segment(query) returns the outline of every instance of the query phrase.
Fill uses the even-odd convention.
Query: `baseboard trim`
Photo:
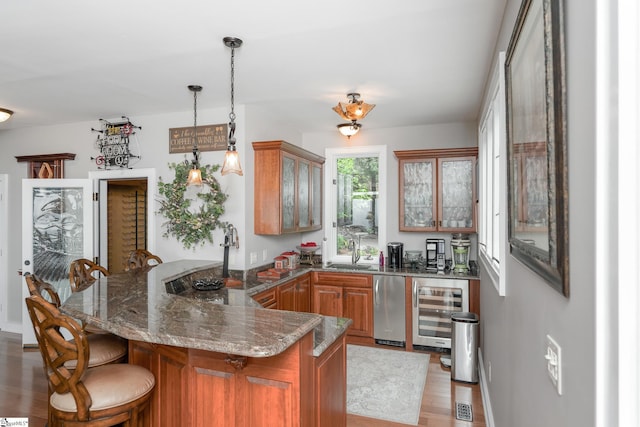
[[[495,427],[490,397],[488,389],[488,385],[486,376],[481,348],[478,349],[479,367],[478,365],[479,372],[480,386],[482,399],[484,408],[485,422],[487,427]]]
[[[20,322],[8,322],[3,325],[3,326],[1,330],[7,332],[22,334],[22,323]]]

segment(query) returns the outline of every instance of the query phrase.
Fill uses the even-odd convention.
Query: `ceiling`
[[[186,87],[193,83],[205,87],[198,98],[198,108],[230,107],[230,50],[221,42],[224,36],[240,37],[245,42],[235,53],[235,105],[258,106],[285,118],[290,126],[301,133],[332,130],[343,120],[331,109],[338,101],[347,102],[346,93],[359,91],[364,101],[377,106],[362,123],[364,129],[476,120],[506,0],[371,0],[363,1],[237,0],[222,2],[199,0],[111,0],[106,2],[94,0],[0,0],[0,106],[15,111],[14,117],[0,125],[0,130],[129,116],[135,124],[136,116],[184,111],[193,109],[193,96]],[[199,123],[224,122],[229,118],[198,118]]]

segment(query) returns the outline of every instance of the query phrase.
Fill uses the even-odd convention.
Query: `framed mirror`
[[[567,150],[566,143],[566,96],[564,38],[562,1],[550,0],[523,0],[508,48],[505,65],[506,85],[509,221],[509,239],[512,255],[538,274],[555,289],[569,297]]]

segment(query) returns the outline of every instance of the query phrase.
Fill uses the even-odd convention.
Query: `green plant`
[[[164,237],[174,236],[187,249],[199,245],[203,245],[207,242],[213,243],[212,231],[218,228],[224,228],[227,224],[218,219],[225,213],[224,204],[228,196],[222,192],[220,185],[213,175],[220,167],[219,165],[200,165],[203,185],[207,190],[197,193],[197,197],[202,201],[202,205],[194,212],[190,209],[192,200],[184,197],[187,188],[186,184],[187,176],[190,166],[184,163],[171,163],[168,167],[176,172],[172,182],[163,182],[160,176],[158,185],[159,192],[163,199],[159,201],[160,205],[159,213],[168,220],[162,224],[167,227],[163,234]]]

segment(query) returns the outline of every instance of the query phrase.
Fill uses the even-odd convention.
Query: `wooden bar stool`
[[[102,330],[98,333],[91,333],[85,329],[87,336],[88,344],[91,350],[88,365],[93,367],[111,363],[120,363],[126,361],[128,352],[128,347],[127,340]],[[30,295],[37,295],[42,297],[51,303],[58,309],[60,305],[60,299],[58,294],[50,283],[40,280],[34,274],[26,273],[24,276]],[[65,366],[70,369],[75,369],[75,361],[69,361]]]
[[[90,352],[86,333],[74,319],[61,313],[55,306],[36,294],[25,300],[38,342],[51,392],[49,400],[49,426],[54,427],[66,425],[103,427],[123,424],[127,427],[140,427],[149,425],[150,417],[148,409],[151,396],[155,386],[155,377],[150,371],[137,365],[121,364],[109,364],[92,368],[88,367]],[[75,361],[75,370],[70,370],[65,366],[68,361]],[[73,336],[72,340],[67,341],[61,332]]]
[[[159,264],[163,262],[161,258],[144,249],[136,249],[130,253],[127,263],[125,265],[125,271],[135,270]]]
[[[85,289],[95,282],[95,281],[100,275],[105,276],[109,276],[109,272],[106,268],[95,263],[87,259],[82,258],[74,260],[70,263],[69,278],[72,292],[78,292]],[[97,273],[97,277],[93,275]]]

